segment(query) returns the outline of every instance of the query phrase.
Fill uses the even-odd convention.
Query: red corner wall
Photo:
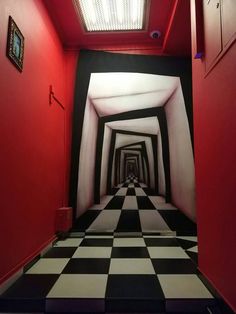
[[[0,185],[1,196],[0,203],[1,208],[0,227],[1,232],[0,243],[1,258],[0,265],[0,283],[20,267],[29,259],[40,251],[54,236],[54,228],[55,210],[67,203],[68,176],[69,162],[71,117],[73,97],[74,75],[77,57],[75,53],[64,53],[60,41],[43,5],[41,0],[0,0],[0,145],[1,149],[0,158],[0,172],[1,176]],[[25,38],[24,65],[22,74],[18,71],[6,56],[6,48],[8,21],[9,14],[14,19]],[[49,106],[49,84],[52,84],[55,94],[66,108],[65,117],[63,110],[55,104]]]
[[[199,266],[202,273],[208,278],[218,291],[236,312],[236,291],[235,278],[236,256],[236,229],[235,225],[236,217],[236,199],[235,195],[236,179],[236,147],[235,143],[236,135],[236,90],[235,86],[236,54],[236,43],[234,43],[219,62],[208,75],[204,78],[205,70],[204,61],[193,59],[193,88],[195,153],[196,173],[197,214],[198,224],[199,248]],[[195,38],[195,31],[194,16],[192,16],[192,37],[193,43]],[[192,1],[192,9],[195,2],[196,1]]]

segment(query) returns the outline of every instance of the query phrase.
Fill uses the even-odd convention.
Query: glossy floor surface
[[[95,205],[77,220],[68,238],[58,241],[31,266],[0,298],[0,308],[2,312],[85,313],[99,312],[104,313],[164,313],[168,312],[177,313],[209,313],[207,308],[215,305],[215,299],[203,282],[197,268],[197,245],[196,226],[174,206],[166,203],[163,197],[157,196],[143,184],[139,184],[135,179],[131,179],[113,190],[112,194],[104,197],[100,205]]]

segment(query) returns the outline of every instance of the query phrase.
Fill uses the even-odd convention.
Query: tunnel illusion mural
[[[78,89],[75,100],[73,146],[71,193],[71,201],[75,210],[75,218],[82,217],[86,212],[88,222],[87,231],[118,231],[123,218],[124,222],[124,231],[134,230],[151,231],[163,230],[172,231],[163,215],[168,210],[174,213],[177,209],[190,219],[195,222],[195,213],[194,162],[191,136],[192,132],[191,76],[188,59],[124,55],[85,51],[80,56],[77,81]]]

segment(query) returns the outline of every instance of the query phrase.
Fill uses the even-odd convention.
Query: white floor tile
[[[94,204],[93,206],[88,209],[91,210],[101,210],[105,208],[107,206],[104,204]]]
[[[122,209],[138,209],[137,199],[136,196],[126,196],[124,201]]]
[[[188,251],[196,253],[198,253],[198,246],[195,246],[187,250]]]
[[[110,258],[112,248],[110,247],[79,247],[75,252],[73,256],[71,257],[76,258]]]
[[[121,210],[103,210],[99,215],[93,222],[86,231],[91,232],[96,231],[101,232],[110,232],[115,230],[117,226],[121,212]]]
[[[31,267],[26,273],[29,274],[60,274],[70,259],[68,258],[42,258]]]
[[[162,210],[177,210],[177,208],[173,205],[170,203],[160,203],[155,205],[153,205],[157,208],[155,209]]]
[[[134,183],[130,183],[128,187],[130,188],[134,188]]]
[[[99,275],[71,274],[73,275],[67,274],[62,274],[59,278],[47,296],[47,298],[105,298],[105,293],[107,281],[107,275]]]
[[[143,238],[114,238],[113,245],[115,247],[144,247],[146,246]]]
[[[116,196],[125,196],[127,192],[127,188],[120,188],[118,192],[117,191]]]
[[[113,197],[113,195],[104,195],[102,198],[101,196],[100,203],[103,204],[107,205]]]
[[[168,230],[169,231],[170,229],[164,220],[158,212],[154,210],[139,210],[139,214],[141,223],[142,231],[144,232],[151,231],[149,232],[158,231],[164,231]]]
[[[93,239],[113,239],[113,235],[87,235],[83,238],[90,239],[92,238]]]
[[[182,248],[178,247],[148,247],[149,254],[151,258],[188,258],[189,260],[189,257]]]
[[[119,259],[111,259],[109,274],[155,274],[154,268],[153,268],[151,260],[149,259],[141,258],[143,259],[121,259],[117,258]]]
[[[175,238],[175,236],[171,235],[164,235],[166,236],[160,235],[143,235],[144,238],[164,238],[162,237],[167,238]]]
[[[53,245],[56,247],[78,247],[82,241],[84,239],[80,238],[69,238],[65,240],[58,241]]]
[[[153,204],[156,208],[160,205],[158,204],[162,204],[165,203],[165,198],[164,198],[160,196],[149,196],[149,198]]]
[[[137,196],[146,196],[146,194],[142,188],[135,188],[136,197]]]
[[[146,188],[147,186],[147,185],[143,183],[139,183],[140,187],[141,187],[144,188],[142,187]]]
[[[193,299],[197,298],[202,299],[209,298],[213,298],[209,291],[207,289],[201,281],[196,275],[184,275],[180,274],[182,275],[158,275],[158,278],[160,282],[163,291],[166,298],[174,299],[177,298],[189,298]]]

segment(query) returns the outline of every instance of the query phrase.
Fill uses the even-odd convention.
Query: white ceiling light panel
[[[144,18],[145,14],[146,0],[74,0],[75,6],[79,12],[83,19],[86,30],[90,32],[104,31],[127,31],[142,30],[144,27]]]

